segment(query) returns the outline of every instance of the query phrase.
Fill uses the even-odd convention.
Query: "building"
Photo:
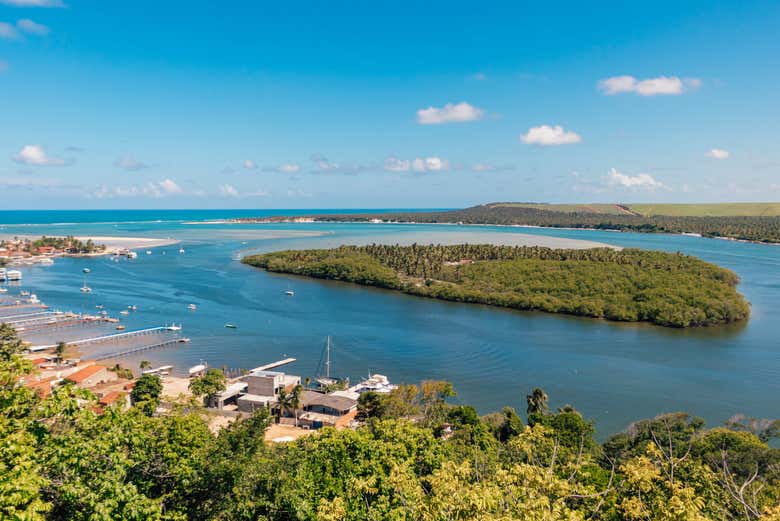
[[[312,428],[333,427],[340,428],[348,426],[354,419],[357,413],[357,400],[348,396],[336,394],[327,394],[306,390],[301,397],[303,413],[298,416],[299,424],[307,425]]]
[[[125,409],[130,406],[130,398],[128,392],[116,391],[111,391],[104,394],[99,400],[99,405],[103,408],[114,405],[118,405],[120,408]]]
[[[289,375],[282,372],[260,370],[251,373],[241,378],[241,382],[245,385],[244,394],[236,388],[231,389],[232,385],[219,396],[225,395],[221,407],[234,398],[240,412],[252,412],[260,408],[272,408],[278,401],[278,397],[281,391],[290,392],[301,383],[301,377],[293,375]]]
[[[117,379],[117,375],[113,372],[109,371],[108,367],[96,364],[85,367],[67,376],[65,379],[66,380],[78,386],[86,388],[93,387],[101,383],[109,382]]]

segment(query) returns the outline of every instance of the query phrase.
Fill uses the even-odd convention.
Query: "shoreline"
[[[196,222],[196,221],[182,223],[189,225],[241,224],[359,224],[363,225],[374,224],[415,225],[435,225],[481,227],[527,228],[578,231],[593,231],[617,233],[627,233],[672,235],[746,243],[771,246],[780,246],[780,242],[761,241],[720,236],[707,237],[701,234],[688,232],[641,232],[633,230],[608,229],[604,228],[580,227],[548,226],[516,224],[465,223],[459,222],[424,222],[408,221],[362,220],[331,220],[308,218],[267,219],[263,218],[251,219],[228,219]]]

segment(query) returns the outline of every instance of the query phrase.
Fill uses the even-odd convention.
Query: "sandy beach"
[[[101,236],[75,236],[75,238],[83,242],[90,240],[97,244],[101,244],[106,246],[106,251],[90,255],[102,255],[111,254],[119,250],[130,250],[149,249],[172,245],[181,241],[171,238],[153,238],[131,237]],[[40,239],[41,235],[36,235],[0,234],[0,240],[7,240],[15,238],[34,240]],[[51,237],[62,237],[57,235],[47,235]]]

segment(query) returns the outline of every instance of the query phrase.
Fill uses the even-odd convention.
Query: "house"
[[[52,389],[52,385],[57,378],[53,377],[37,378],[24,381],[24,386],[36,393],[40,398],[45,399],[51,394]]]
[[[315,428],[329,426],[339,428],[345,427],[354,420],[357,413],[357,400],[348,396],[334,394],[326,394],[308,390],[303,392],[301,400],[303,413],[298,416],[299,423]]]
[[[243,391],[231,387],[225,390],[218,398],[218,405],[221,399],[222,407],[234,397],[239,411],[244,412],[252,412],[260,408],[272,408],[278,401],[278,397],[281,392],[290,392],[302,382],[300,376],[290,375],[281,372],[260,370],[251,373],[241,378],[241,383],[245,384],[244,394],[239,394]]]
[[[111,391],[104,394],[99,400],[99,405],[103,408],[114,405],[119,405],[120,408],[124,409],[130,407],[130,398],[128,393],[119,391]]]
[[[86,388],[93,387],[101,383],[108,382],[115,380],[119,377],[113,372],[109,371],[108,367],[96,364],[85,367],[68,376],[64,379],[78,386]]]

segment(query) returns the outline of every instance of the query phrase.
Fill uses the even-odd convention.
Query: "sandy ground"
[[[174,400],[177,399],[182,395],[186,397],[192,396],[188,387],[190,382],[189,378],[176,377],[172,376],[165,376],[163,379],[162,399]]]
[[[268,443],[277,442],[289,441],[289,438],[295,439],[316,434],[318,430],[304,429],[298,427],[279,424],[273,424],[266,430],[264,438]]]
[[[105,252],[101,252],[99,255],[109,254],[116,250],[127,249],[131,250],[144,249],[148,249],[171,245],[181,241],[171,238],[152,238],[130,237],[100,236],[76,236],[75,238],[83,242],[85,242],[90,239],[97,244],[104,244],[107,248]],[[5,239],[12,239],[16,237],[34,240],[39,239],[40,235],[0,234],[0,240]]]

